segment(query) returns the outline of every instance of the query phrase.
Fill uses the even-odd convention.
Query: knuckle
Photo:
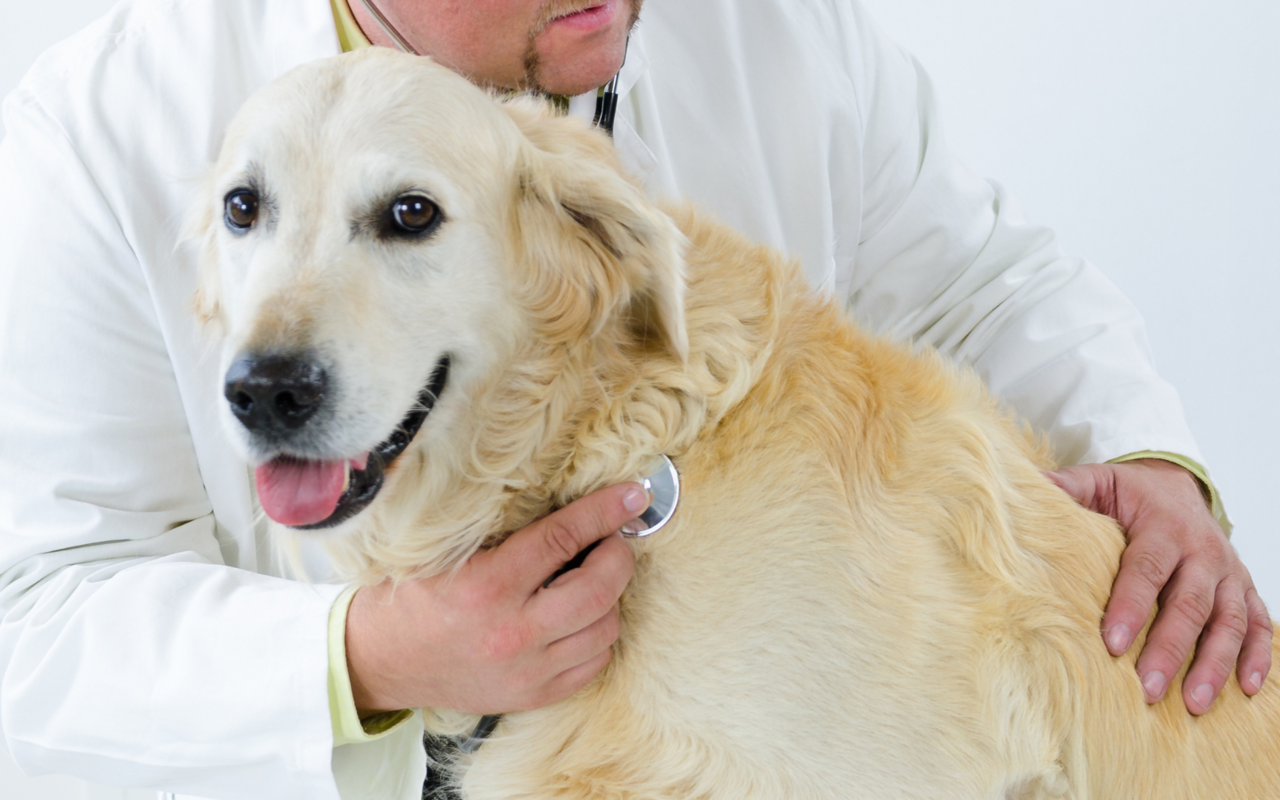
[[[1175,594],[1165,606],[1172,613],[1190,621],[1198,627],[1202,627],[1209,618],[1213,610],[1214,598],[1210,592],[1193,589],[1186,589]]]
[[[551,559],[558,563],[565,563],[577,556],[581,549],[579,537],[573,527],[564,520],[553,515],[545,519],[542,539],[544,548]]]
[[[1202,537],[1198,547],[1199,555],[1224,569],[1234,555],[1221,536],[1216,534],[1213,530],[1206,536]]]
[[[625,585],[630,580],[634,573],[636,566],[635,552],[619,535],[616,539],[617,562],[619,569],[619,580]]]
[[[1248,631],[1249,621],[1247,610],[1242,600],[1233,599],[1220,604],[1217,614],[1217,619],[1215,624],[1230,632],[1237,641],[1242,640]]]
[[[585,595],[583,599],[587,608],[596,613],[602,613],[617,602],[619,596],[608,586],[599,582],[593,582],[590,586],[585,589]]]
[[[1269,619],[1259,620],[1255,618],[1250,620],[1245,636],[1247,640],[1255,646],[1264,651],[1270,656],[1271,644],[1274,637],[1274,629]]]
[[[1188,678],[1185,683],[1196,686],[1200,681],[1206,680],[1215,686],[1215,691],[1220,689],[1225,683],[1236,661],[1237,651],[1231,648],[1222,648],[1212,651],[1197,654],[1197,663],[1202,662],[1207,666],[1200,678]]]
[[[1123,560],[1123,568],[1152,588],[1159,589],[1163,587],[1169,575],[1162,558],[1154,551],[1147,549],[1137,549],[1130,547],[1125,553]]]
[[[1272,648],[1272,644],[1274,637],[1273,629],[1269,626],[1261,629],[1257,635],[1260,649],[1261,648],[1269,663],[1271,658]]]
[[[1254,587],[1250,586],[1245,593],[1245,600],[1249,615],[1250,625],[1252,626],[1265,628],[1270,638],[1272,623],[1268,609]]]
[[[1191,649],[1191,643],[1184,644],[1173,640],[1161,640],[1149,644],[1140,661],[1138,667],[1140,673],[1152,668],[1157,668],[1167,677],[1176,673],[1184,663]]]
[[[617,640],[620,633],[620,624],[616,613],[610,613],[604,617],[597,623],[593,643],[593,656],[597,656],[612,645]]]
[[[560,700],[567,696],[569,692],[565,692],[552,681],[550,682],[542,682],[535,687],[531,687],[526,694],[525,707],[520,710],[533,710],[547,706]]]
[[[634,555],[630,547],[617,536],[612,536],[603,540],[598,548],[599,554],[599,573],[611,586],[616,586],[619,594],[634,572],[635,566]]]
[[[1270,644],[1274,637],[1274,630],[1269,620],[1251,626],[1249,634],[1262,646],[1270,653]]]
[[[544,705],[543,692],[541,688],[528,685],[520,685],[517,690],[513,699],[510,703],[511,711],[527,711],[534,710]]]

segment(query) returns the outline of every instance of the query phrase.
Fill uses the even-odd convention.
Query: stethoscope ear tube
[[[629,45],[629,35],[627,41],[624,45],[624,56],[618,72],[609,82],[598,91],[595,113],[593,123],[612,137],[618,99],[618,89],[621,71],[626,62],[626,49]]]
[[[617,75],[598,92],[593,123],[612,137],[618,98],[616,89],[618,81]]]
[[[362,4],[386,35],[393,40],[402,51],[414,55],[421,55],[399,33],[383,15],[377,7],[369,0],[361,0]]]

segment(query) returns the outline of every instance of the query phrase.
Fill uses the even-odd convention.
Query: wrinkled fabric
[[[307,800],[416,797],[425,770],[418,717],[377,742],[333,748],[327,689],[327,614],[342,586],[287,581],[254,512],[249,475],[219,429],[216,350],[187,311],[196,280],[194,253],[177,245],[181,220],[235,110],[251,92],[292,67],[339,51],[328,0],[136,0],[45,55],[3,107],[8,136],[0,145],[0,560],[0,743],[26,773],[62,772],[106,784],[150,787],[208,798]],[[945,148],[928,79],[910,57],[883,39],[853,0],[648,0],[624,68],[615,143],[655,197],[687,196],[745,233],[799,257],[810,280],[873,330],[931,346],[975,368],[1005,401],[1046,432],[1066,462],[1103,460],[1139,450],[1169,451],[1200,460],[1172,389],[1155,375],[1138,314],[1096,268],[1062,253],[1051,230],[1027,224],[1008,192],[970,174]],[[571,100],[571,113],[589,113],[592,97]]]

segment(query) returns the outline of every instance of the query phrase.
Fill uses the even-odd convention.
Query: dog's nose
[[[315,363],[300,358],[288,356],[252,357],[248,356],[236,360],[227,371],[225,378],[224,395],[230,404],[232,412],[247,429],[254,432],[299,428],[309,420],[319,408],[327,392],[327,377],[324,369]]]

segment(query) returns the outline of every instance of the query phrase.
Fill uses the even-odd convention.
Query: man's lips
[[[607,26],[613,19],[619,0],[609,0],[607,2],[591,6],[582,10],[552,19],[548,27],[554,26],[568,28],[583,32],[596,30]]]

